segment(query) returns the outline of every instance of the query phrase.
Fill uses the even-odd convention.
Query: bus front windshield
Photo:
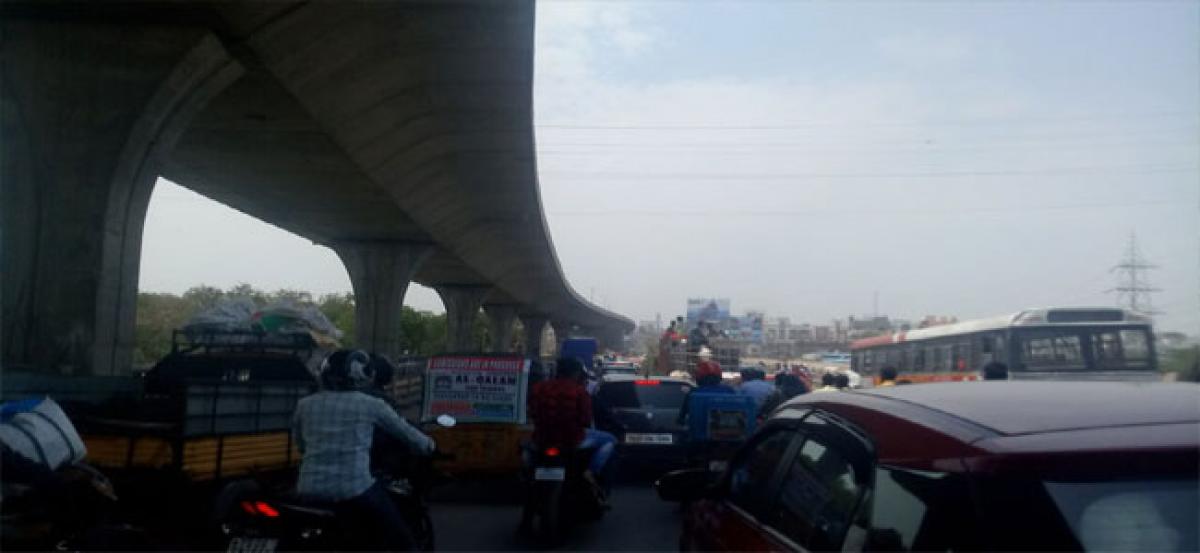
[[[1020,361],[1017,369],[1032,370],[1148,370],[1153,368],[1149,330],[1143,327],[1073,327],[1069,328],[1040,328],[1017,331],[1017,344]]]

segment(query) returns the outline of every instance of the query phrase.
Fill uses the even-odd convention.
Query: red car
[[[1115,550],[1200,550],[1197,528],[1200,517],[1200,385],[1075,382],[980,382],[931,384],[803,395],[780,407],[717,478],[700,471],[676,471],[655,483],[662,499],[687,502],[680,545],[683,550]]]

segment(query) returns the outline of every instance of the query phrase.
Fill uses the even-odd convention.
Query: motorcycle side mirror
[[[457,420],[452,416],[447,414],[443,414],[436,417],[436,423],[441,426],[447,428],[453,427],[457,424]]]

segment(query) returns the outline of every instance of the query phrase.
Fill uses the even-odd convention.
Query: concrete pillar
[[[167,156],[192,117],[212,98],[245,72],[210,32],[199,28],[157,26],[134,23],[116,25],[24,19],[6,15],[0,23],[4,43],[0,69],[0,136],[0,265],[4,277],[0,290],[0,365],[68,374],[120,374],[131,370],[138,276],[145,215],[153,185]]]
[[[474,352],[479,350],[479,345],[472,342],[474,324],[484,298],[491,288],[485,286],[461,285],[443,285],[435,287],[445,306],[447,318],[447,352],[453,353]]]
[[[517,306],[509,304],[485,304],[483,309],[488,318],[491,341],[491,351],[507,353],[512,352],[512,342],[514,322],[517,314]]]
[[[346,241],[334,244],[333,248],[345,265],[350,276],[355,296],[355,341],[356,347],[395,358],[404,352],[404,339],[401,324],[401,317],[404,299],[409,284],[424,260],[433,252],[433,245],[427,244],[386,241]]]
[[[555,351],[554,353],[556,357],[561,354],[563,343],[568,338],[573,325],[570,323],[565,321],[552,319],[550,322],[551,327],[555,335]]]
[[[543,354],[541,345],[543,333],[548,320],[546,316],[538,314],[523,314],[519,316],[525,333],[525,356],[536,359],[540,358]]]

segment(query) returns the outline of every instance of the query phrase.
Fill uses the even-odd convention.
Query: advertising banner
[[[718,323],[726,321],[730,318],[730,300],[726,298],[689,298],[687,301],[687,317],[688,327],[692,328],[700,321],[704,321]]]
[[[529,361],[519,356],[444,355],[430,358],[425,378],[422,420],[428,420],[443,414],[452,415],[461,422],[487,422],[524,424],[525,420],[526,395],[529,370]]]

